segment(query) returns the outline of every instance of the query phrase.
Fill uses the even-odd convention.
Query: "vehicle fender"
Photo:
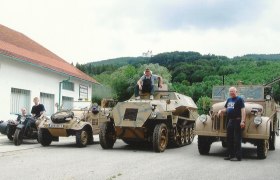
[[[207,115],[206,116],[206,121],[203,123],[200,119],[199,120],[200,116],[197,118],[195,122],[196,122],[195,125],[195,131],[207,131],[211,132],[212,130],[212,120],[211,116]]]
[[[92,129],[93,129],[91,124],[89,122],[85,122],[81,121],[80,122],[76,124],[73,128],[73,130],[78,130],[76,131],[83,129],[83,128],[87,128],[92,131]]]
[[[269,117],[262,117],[262,123],[260,125],[256,125],[252,120],[247,129],[247,133],[245,134],[249,135],[247,136],[254,135],[254,137],[257,137],[261,139],[268,139],[270,134],[270,130],[271,120]]]

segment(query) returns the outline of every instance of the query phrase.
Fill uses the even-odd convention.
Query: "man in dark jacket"
[[[229,92],[230,98],[227,99],[225,106],[225,108],[219,111],[218,114],[219,115],[222,113],[226,112],[228,121],[227,126],[227,143],[229,156],[224,159],[226,160],[237,161],[241,161],[242,157],[241,145],[242,139],[242,130],[245,126],[245,119],[246,117],[244,100],[241,97],[237,96],[237,89],[234,87],[230,87]]]

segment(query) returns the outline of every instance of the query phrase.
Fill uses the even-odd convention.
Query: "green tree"
[[[208,114],[211,106],[211,98],[207,96],[203,96],[199,98],[197,102],[198,109],[198,113],[201,114]]]
[[[111,79],[110,84],[114,92],[115,98],[121,101],[128,99],[133,93],[133,87],[135,83],[135,76],[137,73],[137,72],[136,68],[130,65],[128,65],[120,68],[113,73],[111,75]]]

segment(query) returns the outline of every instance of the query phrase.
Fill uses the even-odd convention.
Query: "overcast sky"
[[[112,58],[132,56],[141,56],[144,51],[152,50],[154,55],[162,52],[179,51],[194,51],[204,54],[224,55],[230,57],[253,53],[263,53],[267,54],[280,53],[280,0],[275,0],[0,0],[1,5],[0,16],[0,23],[17,31],[21,32],[69,62],[78,63],[83,63]]]

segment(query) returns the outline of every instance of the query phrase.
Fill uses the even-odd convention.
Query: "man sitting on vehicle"
[[[34,105],[32,108],[31,113],[32,114],[34,118],[38,118],[42,115],[44,114],[45,110],[45,109],[44,105],[39,103],[39,99],[40,98],[36,97],[33,99]]]
[[[21,113],[17,118],[17,123],[21,121],[21,120],[25,121],[26,118],[30,118],[30,121],[26,121],[29,122],[31,126],[35,128],[36,126],[36,120],[33,119],[32,116],[27,114],[26,108],[21,108]],[[26,125],[30,126],[27,124],[26,124]]]
[[[162,77],[151,73],[153,72],[148,68],[145,71],[143,76],[139,79],[135,88],[135,99],[140,99],[139,94],[139,90],[142,90],[142,93],[150,93],[150,98],[151,100],[155,97],[153,97],[154,93],[154,84],[155,80],[158,80],[159,82],[159,87],[162,88]]]
[[[26,118],[27,114],[26,108],[21,108],[21,116],[20,114],[17,118],[17,121],[20,121],[21,118]]]

